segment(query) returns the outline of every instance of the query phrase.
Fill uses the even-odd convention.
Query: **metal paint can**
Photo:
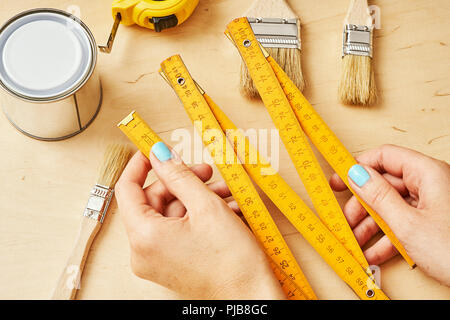
[[[31,10],[21,13],[7,21],[0,29],[0,84],[3,90],[0,90],[0,103],[7,118],[16,129],[28,136],[39,140],[54,141],[69,138],[81,132],[89,126],[98,114],[102,100],[102,87],[96,67],[97,57],[97,47],[95,39],[86,25],[77,18],[61,10],[44,8]]]

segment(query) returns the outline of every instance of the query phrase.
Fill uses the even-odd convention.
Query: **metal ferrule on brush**
[[[366,26],[364,26],[349,24],[344,27],[343,38],[343,52],[342,56],[348,55],[352,55],[367,56],[372,58],[373,51],[372,40],[372,32],[373,28]]]
[[[93,219],[102,223],[104,219],[110,203],[114,192],[114,190],[105,186],[100,185],[96,184],[91,191],[89,200],[84,211],[84,216]]]
[[[299,39],[299,28],[298,19],[264,18],[247,18],[254,33],[257,39],[264,47],[269,48],[301,49],[301,43]]]

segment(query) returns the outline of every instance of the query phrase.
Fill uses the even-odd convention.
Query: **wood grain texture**
[[[285,0],[255,0],[247,11],[244,16],[258,18],[262,17],[269,18],[298,18],[295,12],[291,8]]]
[[[157,73],[161,61],[176,53],[180,53],[195,79],[238,126],[245,129],[273,129],[272,121],[260,101],[248,101],[238,93],[240,56],[223,34],[227,23],[247,10],[249,2],[238,0],[202,0],[191,18],[178,28],[158,34],[136,27],[120,27],[112,55],[99,55],[99,66],[105,97],[99,116],[85,132],[69,140],[55,143],[44,143],[27,138],[11,127],[4,116],[0,113],[0,175],[2,182],[0,186],[0,299],[49,299],[78,232],[79,222],[89,188],[94,182],[105,146],[112,141],[128,141],[115,125],[134,108],[168,144],[176,145],[174,130],[185,129],[192,132],[192,125],[174,92]],[[415,149],[443,160],[450,161],[450,4],[448,0],[370,1],[381,8],[381,29],[375,32],[377,46],[374,60],[381,101],[371,109],[341,106],[337,100],[337,90],[341,61],[342,25],[349,4],[348,0],[292,1],[288,2],[302,18],[303,68],[308,84],[305,95],[336,134],[354,155],[388,142]],[[83,274],[78,299],[178,299],[178,295],[160,286],[138,278],[131,273],[128,240],[114,200],[102,228],[93,244]],[[263,198],[319,299],[357,299],[352,292],[267,199]],[[401,258],[397,257],[381,266],[382,288],[392,299],[450,299],[450,289],[425,276],[419,269],[411,270]],[[112,24],[109,0],[1,0],[0,5],[0,22],[19,12],[34,7],[55,7],[63,9],[75,4],[80,8],[83,21],[90,27],[99,43],[105,43]],[[307,203],[311,204],[285,149],[280,144],[280,173]],[[327,178],[332,174],[331,168],[318,156]],[[350,193],[337,194],[341,204],[349,198]],[[220,179],[216,172],[213,179]],[[151,174],[148,183],[155,178]]]
[[[373,25],[373,21],[370,12],[367,0],[351,0],[347,15],[344,21],[344,25],[349,24],[361,25],[370,27]]]
[[[101,227],[101,223],[88,217],[83,216],[81,220],[81,224],[75,245],[59,278],[53,294],[52,299],[57,300],[72,300],[76,298],[77,291],[80,286],[80,281],[86,261],[88,257],[89,251],[94,240]]]

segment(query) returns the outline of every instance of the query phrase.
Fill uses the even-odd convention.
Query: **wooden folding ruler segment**
[[[354,237],[319,165],[306,139],[304,131],[344,182],[348,185],[347,172],[356,162],[352,156],[346,149],[284,72],[257,41],[248,22],[247,18],[239,18],[234,20],[229,24],[225,33],[237,48],[244,61],[265,105],[296,168],[319,215],[330,230],[365,268],[367,263]],[[410,266],[414,266],[412,259],[407,255],[406,251],[387,224],[350,188],[360,202],[391,241]]]

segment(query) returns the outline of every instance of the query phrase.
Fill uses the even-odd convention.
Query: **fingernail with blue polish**
[[[171,152],[166,145],[162,142],[157,142],[159,143],[154,144],[151,150],[153,153],[158,159],[158,160],[162,162],[172,159],[172,154]]]
[[[348,172],[348,176],[360,187],[364,186],[370,178],[370,176],[366,170],[360,165],[356,164],[350,168]]]

